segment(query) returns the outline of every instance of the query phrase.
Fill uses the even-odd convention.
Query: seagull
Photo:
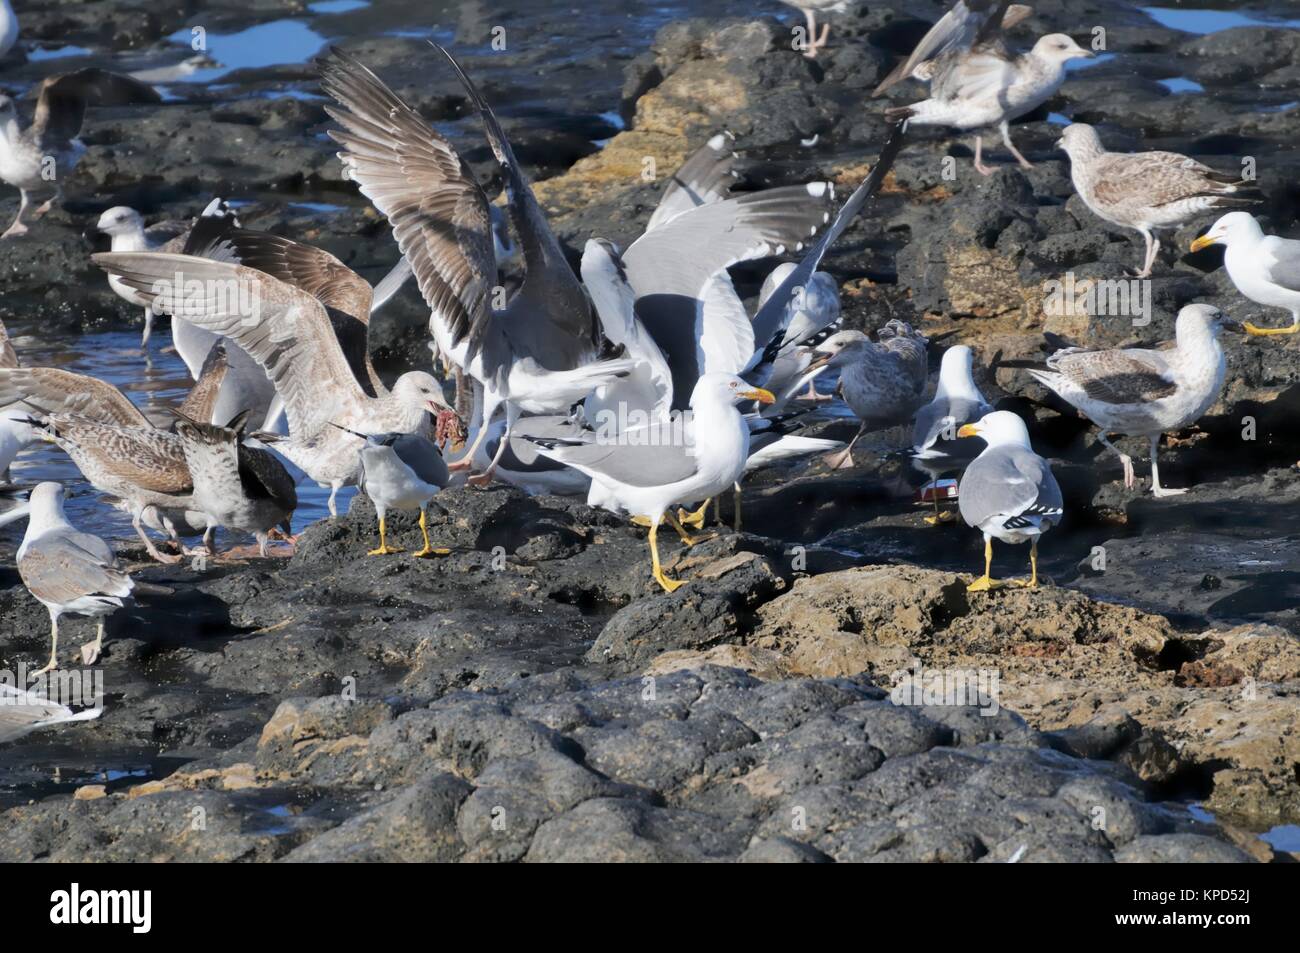
[[[7,484],[10,479],[10,468],[17,454],[39,438],[29,422],[29,413],[25,408],[13,406],[14,401],[0,398],[0,480]],[[4,326],[0,321],[0,375],[9,369],[19,367],[19,360]]]
[[[775,408],[779,409],[806,384],[807,389],[799,398],[819,402],[833,398],[816,393],[814,372],[808,377],[808,367],[813,361],[811,341],[818,343],[817,335],[839,322],[841,307],[838,284],[829,274],[820,271],[813,274],[806,287],[787,305],[792,311],[781,347],[773,366],[771,378],[765,383],[777,397]],[[777,266],[765,279],[759,294],[760,309],[795,267],[794,263],[787,262]]]
[[[1005,23],[1013,24],[1028,15],[1029,8],[1018,7],[1019,19],[1011,14],[1009,2],[959,0],[958,4],[928,32],[910,58],[877,88],[876,95],[908,75],[930,82],[930,98],[904,107],[886,108],[886,119],[924,125],[940,125],[968,131],[996,125],[1004,144],[1024,169],[1032,167],[1010,140],[1009,122],[1032,111],[1055,94],[1065,80],[1065,66],[1070,60],[1095,56],[1064,33],[1041,36],[1029,53],[1013,57],[1002,41],[1000,31]],[[976,135],[974,167],[985,176],[995,171],[982,162],[982,136]]]
[[[523,251],[526,277],[513,298],[496,310],[491,289],[500,285],[488,201],[473,175],[451,144],[369,70],[351,56],[335,48],[319,60],[323,89],[341,105],[326,110],[343,128],[329,131],[342,148],[339,156],[351,178],[390,222],[398,246],[411,263],[418,286],[431,312],[429,327],[440,352],[484,386],[483,420],[474,443],[483,440],[497,408],[505,405],[508,435],[521,413],[552,413],[564,411],[602,384],[630,372],[634,362],[608,354],[602,328],[579,281],[573,273],[493,112],[448,51],[438,46],[479,111],[489,141],[505,179],[509,214]],[[365,434],[401,428],[360,426],[337,420]],[[455,468],[467,468],[478,446],[472,445]],[[495,472],[492,464],[474,482],[486,483]]]
[[[1288,310],[1292,317],[1292,325],[1285,328],[1260,328],[1248,322],[1242,326],[1248,335],[1294,334],[1300,331],[1300,241],[1264,234],[1257,220],[1249,213],[1238,211],[1228,213],[1217,220],[1207,233],[1191,243],[1191,251],[1196,251],[1217,244],[1225,246],[1224,263],[1232,282],[1244,296],[1259,304]]]
[[[1063,513],[1062,494],[1047,461],[1032,451],[1027,429],[1020,417],[1008,411],[996,411],[958,429],[958,437],[980,436],[987,445],[966,470],[959,497],[959,509],[966,524],[981,531],[985,541],[985,567],[983,576],[968,585],[968,591],[989,591],[1004,584],[991,578],[992,538],[1013,545],[1031,541],[1031,579],[1015,584],[1030,588],[1037,588],[1037,538],[1061,521]]]
[[[672,505],[707,499],[733,487],[743,474],[749,447],[749,430],[736,406],[741,401],[773,402],[771,392],[753,386],[734,374],[705,373],[696,385],[690,399],[692,426],[680,428],[671,440],[656,443],[606,442],[598,436],[594,440],[530,437],[542,453],[586,473],[595,484],[600,484],[619,509],[644,518],[648,522],[653,578],[669,593],[685,583],[670,579],[662,572],[656,538],[659,523],[666,519],[689,546],[695,543],[669,509]]]
[[[356,436],[329,424],[335,423],[361,433],[414,432],[425,426],[428,414],[452,413],[438,381],[425,371],[410,371],[399,376],[390,391],[372,396],[353,362],[349,362],[323,300],[301,288],[250,267],[229,262],[155,252],[107,253],[94,255],[92,261],[148,296],[155,311],[182,315],[187,322],[233,340],[266,370],[284,404],[289,433],[286,439],[258,433],[313,480],[330,488],[329,511],[335,517],[337,490],[356,483],[361,474]]]
[[[102,706],[92,707],[75,712],[69,707],[52,701],[33,691],[0,682],[0,743],[13,741],[38,730],[60,724],[97,719],[103,712]]]
[[[1070,157],[1072,179],[1076,190],[1090,210],[1104,220],[1140,232],[1147,246],[1143,266],[1135,277],[1149,277],[1161,244],[1152,234],[1154,229],[1178,227],[1206,212],[1237,206],[1258,204],[1256,199],[1242,194],[1249,186],[1236,174],[1219,172],[1189,157],[1172,152],[1156,151],[1129,154],[1106,152],[1094,127],[1076,122],[1064,128],[1058,144]]]
[[[195,223],[190,222],[166,221],[147,228],[139,212],[127,206],[115,206],[102,213],[95,226],[98,231],[110,237],[112,251],[161,251],[183,253]],[[150,339],[153,323],[153,313],[139,294],[123,284],[117,276],[108,274],[108,280],[111,290],[130,303],[144,308],[144,327],[140,346],[145,347]],[[200,216],[236,219],[233,210],[220,198],[214,198]]]
[[[957,439],[957,430],[964,425],[976,422],[995,410],[981,394],[972,377],[973,352],[967,345],[956,345],[947,349],[942,356],[936,393],[931,401],[917,412],[913,430],[913,443],[910,455],[913,465],[935,481],[945,474],[964,471],[974,457],[975,449],[971,441]],[[935,525],[943,520],[936,495],[932,494],[935,510],[934,516],[925,518]]]
[[[89,483],[101,492],[122,501],[123,508],[131,514],[133,526],[151,556],[158,561],[169,564],[179,562],[182,556],[161,553],[145,532],[142,523],[145,508],[153,506],[161,513],[198,511],[192,495],[193,485],[180,440],[176,435],[148,426],[124,426],[103,422],[73,413],[45,413],[43,421],[32,421],[40,427],[41,436],[65,451]]]
[[[817,27],[816,16],[817,11],[840,13],[845,12],[849,6],[848,0],[781,0],[788,5],[800,10],[805,15],[807,33],[802,45],[804,57],[815,58],[819,50],[827,44],[829,24],[823,24],[819,36]]]
[[[239,415],[223,427],[188,418],[178,411],[176,430],[193,483],[194,508],[211,518],[204,540],[210,553],[213,549],[211,531],[217,525],[255,535],[260,556],[267,557],[268,531],[277,527],[291,537],[290,518],[298,503],[293,478],[274,454],[263,448],[245,445],[242,436],[249,412]]]
[[[68,613],[97,618],[97,635],[94,643],[82,647],[83,664],[92,665],[97,661],[102,648],[106,617],[121,607],[135,594],[170,594],[170,589],[135,581],[119,564],[110,546],[99,537],[79,531],[68,522],[63,509],[64,491],[58,483],[44,482],[33,488],[30,499],[30,515],[26,533],[17,553],[17,568],[24,585],[48,610],[51,622],[51,651],[49,664],[34,674],[40,675],[57,668],[58,629],[60,616]]]
[[[352,432],[354,436],[366,440],[360,452],[362,475],[360,486],[375,506],[379,529],[379,547],[366,553],[371,556],[400,553],[404,550],[388,545],[386,539],[386,515],[390,509],[418,509],[420,513],[419,523],[425,546],[413,555],[417,558],[448,554],[450,549],[433,549],[429,537],[427,523],[427,505],[434,496],[450,482],[450,472],[436,444],[421,434],[388,433],[369,435]]]
[[[9,0],[0,0],[0,57],[4,56],[15,46],[20,32],[18,19]]]
[[[862,331],[838,331],[815,349],[816,359],[808,370],[838,369],[840,373],[839,393],[861,421],[858,431],[845,450],[826,460],[832,469],[852,468],[851,449],[863,435],[909,423],[922,403],[927,376],[927,339],[904,322],[892,318],[878,333],[879,341],[874,343]]]
[[[1176,341],[1155,349],[1132,348],[1101,350],[1070,348],[1058,350],[1047,359],[1048,371],[1030,370],[1031,375],[1100,427],[1099,441],[1122,459],[1126,487],[1133,488],[1135,481],[1132,459],[1115,448],[1106,436],[1106,431],[1147,437],[1150,443],[1153,496],[1164,497],[1185,493],[1187,488],[1167,488],[1160,485],[1157,457],[1161,434],[1192,425],[1215,403],[1225,378],[1225,358],[1219,338],[1220,330],[1238,330],[1240,326],[1226,320],[1218,308],[1204,304],[1189,304],[1180,310],[1176,323]]]
[[[34,211],[33,218],[46,214],[55,199],[62,199],[63,183],[70,175],[87,148],[78,138],[87,106],[161,102],[161,97],[152,87],[128,76],[94,68],[48,77],[40,84],[36,109],[30,127],[22,128],[15,102],[10,97],[0,94],[0,179],[20,189],[20,206],[14,221],[0,238],[17,237],[29,231],[23,219],[33,194],[55,193]]]

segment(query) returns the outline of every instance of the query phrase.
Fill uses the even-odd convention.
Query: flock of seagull
[[[380,556],[394,554],[386,516],[395,510],[419,510],[423,558],[447,553],[430,543],[425,507],[447,485],[502,480],[530,491],[578,494],[647,527],[652,577],[669,593],[685,583],[663,572],[656,533],[664,523],[693,546],[712,501],[733,492],[739,530],[741,480],[752,469],[823,453],[832,467],[852,467],[852,446],[862,434],[911,426],[910,458],[927,477],[934,524],[954,517],[940,502],[940,478],[960,474],[957,511],[985,540],[985,570],[969,588],[991,590],[992,541],[1031,543],[1029,586],[1037,586],[1037,539],[1063,518],[1061,490],[1019,416],[993,408],[974,383],[972,349],[960,344],[944,351],[936,391],[927,402],[927,337],[896,319],[871,336],[839,327],[839,287],[819,266],[827,250],[878,192],[912,124],[995,129],[1022,166],[1007,125],[1053,96],[1071,59],[1093,55],[1062,33],[1041,37],[1027,54],[1012,54],[1003,33],[1033,12],[1003,0],[958,0],[875,93],[913,77],[930,85],[928,99],[886,111],[891,130],[870,173],[838,209],[830,182],[740,192],[732,137],[718,132],[669,179],[643,233],[623,250],[599,238],[587,241],[575,274],[492,110],[451,54],[437,46],[478,113],[504,183],[504,210],[492,203],[455,147],[365,65],[337,48],[317,60],[338,153],[349,178],[388,221],[401,259],[375,288],[328,252],[289,238],[245,228],[218,197],[193,221],[151,228],[129,207],[110,208],[97,221],[112,250],[92,256],[115,292],[145,311],[145,341],[157,315],[170,316],[172,338],[195,383],[170,428],[155,427],[110,383],[55,368],[23,367],[5,338],[0,355],[0,465],[36,439],[62,447],[92,486],[127,513],[152,558],[176,563],[196,536],[212,554],[217,527],[254,535],[262,556],[277,537],[291,546],[296,470],[332,492],[356,484],[376,505]],[[1156,457],[1161,434],[1193,424],[1217,400],[1226,372],[1219,331],[1238,328],[1210,305],[1190,304],[1178,315],[1175,341],[1152,348],[1057,350],[1032,376],[1107,433],[1149,438],[1153,494],[1184,493],[1161,485]],[[1147,242],[1141,276],[1150,274],[1160,249],[1152,231],[1254,201],[1250,184],[1174,153],[1109,154],[1089,126],[1073,124],[1061,136],[1078,193],[1097,216],[1140,232]],[[105,542],[68,523],[60,485],[45,482],[2,520],[29,518],[16,563],[23,582],[51,614],[50,670],[58,666],[58,619],[67,612],[98,618],[98,637],[80,653],[88,665],[101,653],[104,617],[150,587],[131,578]],[[5,236],[21,235],[30,198],[50,185],[32,172],[32,156],[57,155],[62,181],[83,150],[76,137],[88,105],[157,101],[157,93],[137,80],[93,68],[47,79],[38,89],[35,119],[24,128],[10,99],[0,99],[0,179],[22,190],[20,213]],[[1289,310],[1300,329],[1300,242],[1265,236],[1249,213],[1232,210],[1192,245],[1224,244],[1229,276],[1250,299]],[[411,370],[386,387],[369,360],[370,316],[412,276],[430,312],[431,350],[473,403],[463,422],[432,373]],[[813,381],[828,369],[838,372],[836,392],[861,423],[849,445],[804,435],[795,401],[821,401]],[[752,314],[730,280],[731,265],[776,257],[794,258],[771,271]],[[1120,453],[1127,487],[1135,483],[1131,459]],[[980,147],[976,138],[975,169],[989,175]]]

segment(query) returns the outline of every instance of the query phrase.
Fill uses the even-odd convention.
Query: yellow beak
[[[755,388],[753,389],[739,392],[739,396],[748,400],[755,400],[762,404],[771,404],[775,403],[775,396],[768,390],[761,388]]]
[[[1211,237],[1207,236],[1202,236],[1196,239],[1191,243],[1190,248],[1191,252],[1196,252],[1213,245],[1217,243],[1217,239]]]
[[[979,430],[975,424],[966,424],[959,428],[956,435],[961,438],[976,436],[979,434]]]

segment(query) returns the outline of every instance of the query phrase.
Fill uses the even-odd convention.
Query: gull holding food
[[[1115,448],[1105,433],[1109,432],[1148,437],[1150,447],[1153,496],[1163,497],[1185,493],[1187,488],[1166,488],[1160,484],[1157,456],[1161,434],[1193,425],[1216,401],[1224,383],[1226,363],[1219,337],[1221,330],[1240,330],[1240,326],[1225,320],[1219,309],[1202,303],[1184,306],[1177,317],[1175,342],[1155,349],[1133,348],[1094,350],[1074,348],[1059,349],[1047,359],[1047,370],[1029,370],[1031,375],[1099,426],[1098,440],[1121,458],[1126,488],[1135,486],[1132,458]]]
[[[1196,251],[1217,244],[1225,247],[1224,265],[1235,287],[1246,297],[1256,303],[1289,311],[1293,324],[1284,328],[1260,328],[1248,322],[1242,326],[1248,335],[1294,334],[1300,331],[1300,241],[1264,234],[1257,220],[1246,212],[1236,211],[1222,216],[1206,233],[1191,244],[1191,250]]]
[[[20,206],[14,221],[0,238],[18,237],[29,231],[24,219],[32,195],[54,193],[31,214],[37,218],[46,213],[56,199],[62,200],[63,185],[87,149],[79,137],[87,106],[161,102],[161,96],[150,86],[131,77],[100,69],[90,68],[47,78],[40,84],[35,112],[30,125],[25,128],[21,124],[16,104],[9,96],[0,94],[0,179],[20,190]]]
[[[48,665],[34,674],[39,675],[56,668],[60,617],[65,614],[88,616],[97,619],[96,641],[82,648],[83,663],[89,665],[98,660],[102,648],[106,617],[120,608],[135,594],[169,594],[171,589],[137,582],[121,567],[109,545],[97,536],[81,532],[68,522],[63,510],[64,492],[59,484],[45,481],[32,490],[30,501],[31,509],[26,533],[17,553],[17,569],[26,587],[48,610],[51,622],[51,653]]]
[[[959,497],[959,511],[967,525],[980,530],[985,539],[985,565],[983,575],[968,586],[968,591],[989,591],[1004,584],[991,578],[992,539],[1014,545],[1030,540],[1032,573],[1029,581],[1015,583],[1032,589],[1038,586],[1037,559],[1038,538],[1060,522],[1063,514],[1062,494],[1047,461],[1033,452],[1023,419],[1008,411],[997,411],[961,427],[957,436],[964,438],[979,436],[985,441],[985,447],[966,470]]]
[[[1219,172],[1189,157],[1161,150],[1130,154],[1105,151],[1094,127],[1076,122],[1064,128],[1058,145],[1069,155],[1073,186],[1090,210],[1108,222],[1138,231],[1144,237],[1146,251],[1142,269],[1135,275],[1140,278],[1149,277],[1160,247],[1153,230],[1177,227],[1206,212],[1257,203],[1245,181],[1235,174]]]
[[[969,130],[997,127],[1004,144],[1024,169],[1032,167],[1010,139],[1009,122],[1032,111],[1056,94],[1066,78],[1066,63],[1077,58],[1091,58],[1094,54],[1080,47],[1070,36],[1058,33],[1041,36],[1028,54],[1012,55],[1003,41],[1001,31],[1033,13],[1030,8],[1000,0],[961,0],[929,31],[911,55],[875,89],[876,96],[908,76],[929,82],[931,94],[928,99],[906,106],[886,109],[888,120]],[[982,136],[976,135],[974,166],[984,176],[995,171],[982,162]]]

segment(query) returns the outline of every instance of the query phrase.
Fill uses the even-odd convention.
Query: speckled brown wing
[[[455,345],[488,321],[487,291],[498,282],[487,199],[472,173],[449,142],[392,91],[372,72],[345,52],[333,49],[318,61],[322,88],[342,106],[325,109],[344,129],[330,131],[330,136],[344,148],[338,156],[360,189],[388,219],[400,249],[410,263],[425,302],[445,321]]]
[[[0,407],[22,402],[39,413],[71,413],[102,422],[127,427],[152,428],[152,424],[119,389],[108,383],[90,376],[48,367],[0,367]]]
[[[1144,403],[1172,395],[1176,389],[1176,384],[1162,373],[1159,368],[1125,351],[1085,351],[1061,357],[1049,365],[1074,382],[1092,399],[1115,405]]]
[[[7,368],[14,368],[19,366],[19,361],[15,350],[12,345],[6,329],[2,322],[0,322],[0,369]]]
[[[72,414],[50,415],[55,440],[76,459],[79,455],[86,459],[77,461],[87,479],[96,482],[94,473],[84,471],[92,468],[112,479],[126,482],[147,491],[172,495],[181,495],[192,491],[192,482],[180,439],[175,435],[161,430],[118,426],[105,424]]]
[[[218,341],[210,350],[204,361],[198,378],[179,409],[179,414],[188,419],[206,423],[211,422],[212,415],[221,386],[229,369],[228,355],[224,341]]]
[[[99,595],[119,598],[130,594],[131,578],[118,567],[111,555],[106,559],[103,554],[82,546],[73,536],[83,536],[87,534],[50,533],[31,541],[17,562],[18,571],[25,585],[37,599],[56,604],[65,605],[85,597]]]
[[[1219,193],[1232,178],[1188,157],[1174,153],[1157,151],[1130,155],[1108,154],[1097,159],[1093,189],[1096,200],[1105,206],[1134,208],[1157,207],[1190,198]]]

